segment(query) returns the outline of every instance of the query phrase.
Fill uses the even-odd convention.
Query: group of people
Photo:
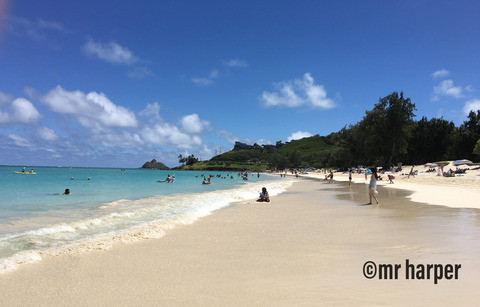
[[[21,171],[21,173],[26,173],[25,168],[27,167],[23,167]],[[29,169],[31,170],[27,172],[30,174],[33,174],[34,172],[34,170],[33,169]]]
[[[175,180],[175,176],[173,175],[168,174],[168,175],[165,180],[159,180],[156,182],[162,182],[173,183]]]

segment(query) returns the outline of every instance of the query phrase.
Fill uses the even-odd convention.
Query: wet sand
[[[347,183],[327,184],[320,180],[304,179],[295,184],[285,193],[274,197],[270,203],[242,202],[203,218],[192,224],[180,226],[168,232],[164,238],[117,246],[110,250],[54,257],[35,264],[23,265],[16,271],[0,275],[0,306],[133,306],[308,306],[331,305],[348,306],[403,305],[475,305],[480,299],[480,293],[476,288],[480,281],[480,265],[477,259],[480,254],[480,214],[478,209],[464,209],[433,206],[413,202],[408,199],[408,191],[379,187],[380,206],[368,205],[367,185],[354,183],[350,188]],[[434,274],[428,279],[406,279],[406,259],[414,266],[413,271],[418,272],[417,265],[438,264],[461,264],[457,279],[441,279],[434,283]],[[397,279],[364,278],[363,267],[368,260],[378,264],[400,264]]]

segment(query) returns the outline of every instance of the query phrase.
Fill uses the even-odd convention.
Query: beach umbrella
[[[460,160],[456,160],[452,163],[456,166],[467,164],[471,164],[473,162],[471,161],[466,159],[462,159]]]

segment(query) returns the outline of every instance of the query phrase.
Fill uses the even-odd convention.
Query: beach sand
[[[163,238],[116,246],[110,250],[45,258],[42,262],[20,266],[18,270],[0,275],[0,306],[288,306],[310,306],[333,305],[343,306],[412,305],[476,305],[480,299],[480,293],[477,289],[480,279],[480,218],[478,210],[431,206],[410,201],[408,190],[378,188],[381,206],[367,205],[368,199],[365,183],[356,183],[349,187],[345,182],[331,185],[319,180],[300,179],[285,193],[275,196],[270,203],[242,202],[220,210],[189,225],[183,225],[169,231]],[[433,275],[428,279],[406,279],[406,259],[415,266],[421,264],[462,264],[456,279],[441,279],[435,284]],[[382,264],[401,264],[396,279],[365,278],[362,270],[367,260]]]
[[[412,166],[407,165],[403,167],[403,171],[394,173],[388,172],[381,174],[383,180],[377,182],[377,186],[382,186],[386,188],[408,190],[412,192],[407,197],[413,201],[435,205],[439,205],[458,208],[475,208],[480,209],[480,170],[470,170],[476,166],[464,165],[456,167],[451,163],[444,167],[444,171],[460,169],[468,169],[465,174],[456,175],[455,177],[449,177],[437,176],[437,172],[426,172],[430,169],[422,165],[413,167],[417,173],[414,177],[407,178]],[[359,183],[369,184],[371,175],[369,174],[366,180],[364,174],[353,174],[352,182]],[[308,173],[300,176],[305,177],[324,180],[326,173],[318,172]],[[337,171],[334,175],[334,180],[343,182],[348,181],[348,172],[339,173]],[[390,184],[387,175],[392,173],[395,177],[394,184]]]

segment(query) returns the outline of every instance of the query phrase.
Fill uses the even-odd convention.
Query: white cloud
[[[31,102],[23,98],[18,98],[9,103],[7,101],[6,106],[7,110],[3,112],[0,109],[0,123],[10,123],[31,124],[35,123],[41,116],[38,110],[34,106]]]
[[[301,131],[297,131],[297,132],[292,133],[292,135],[287,138],[288,143],[289,142],[293,140],[298,140],[306,137],[310,137],[314,135],[308,132]]]
[[[104,43],[96,42],[91,39],[83,46],[83,51],[88,55],[95,56],[102,60],[106,61],[113,64],[123,64],[130,65],[136,63],[138,59],[129,49],[122,46],[115,42]]]
[[[297,107],[304,105],[308,105],[315,108],[328,109],[335,107],[335,104],[333,100],[327,97],[326,91],[322,85],[315,84],[312,76],[308,73],[305,73],[302,80],[297,79],[293,81],[280,82],[274,85],[278,90],[275,92],[263,92],[260,98],[266,107],[276,106]]]
[[[214,82],[210,79],[204,78],[192,78],[192,82],[196,84],[197,85],[202,86],[206,86],[211,84]]]
[[[217,133],[218,135],[226,140],[230,143],[233,144],[238,141],[240,141],[240,138],[236,136],[232,133],[228,131],[224,130],[219,130]]]
[[[0,91],[0,106],[11,102],[13,100],[12,96],[8,95],[10,94],[4,93]]]
[[[260,139],[255,142],[256,143],[260,145],[270,145],[272,144],[271,141],[264,139]]]
[[[436,86],[434,86],[434,94],[433,101],[438,100],[440,95],[445,96],[449,96],[455,98],[459,98],[463,97],[463,90],[461,86],[454,86],[453,84],[453,80],[443,80]]]
[[[140,146],[144,145],[144,143],[140,136],[136,133],[131,133],[124,131],[121,133],[117,133],[113,131],[108,131],[110,132],[99,134],[93,135],[91,138],[92,141],[98,144],[108,147],[132,148],[137,148]]]
[[[142,66],[137,66],[139,67],[134,67],[127,75],[130,77],[137,79],[142,79],[142,78],[154,76],[154,74],[149,68]]]
[[[237,59],[232,59],[227,61],[223,61],[223,65],[227,67],[246,67],[248,66],[246,62],[240,59],[236,58]]]
[[[431,76],[434,79],[440,78],[444,78],[448,76],[450,73],[449,71],[445,69],[440,69],[442,70],[438,70],[432,73]]]
[[[160,105],[157,103],[159,102],[155,102],[151,104],[146,105],[148,106],[143,110],[139,112],[139,115],[151,118],[158,121],[162,120],[161,116],[160,115]]]
[[[207,86],[213,83],[213,80],[219,77],[219,72],[217,69],[213,69],[207,78],[192,78],[192,82],[199,86]]]
[[[177,127],[173,125],[166,123],[158,124],[151,127],[150,126],[142,128],[141,134],[143,138],[146,143],[161,145],[166,146],[170,146],[182,149],[186,149],[198,146],[202,144],[201,138],[197,136],[191,136],[187,133],[183,132]]]
[[[210,79],[214,79],[219,77],[219,71],[217,69],[213,69],[210,73],[209,77]]]
[[[66,91],[61,86],[57,86],[43,97],[43,101],[52,111],[63,114],[72,114],[82,126],[91,129],[100,129],[103,127],[137,127],[137,121],[133,112],[121,106],[117,106],[112,102],[102,93],[91,92],[87,94],[80,91]]]
[[[14,142],[17,146],[26,147],[32,146],[29,141],[22,137],[14,134],[9,134],[8,136],[11,140],[15,141]]]
[[[44,20],[32,21],[21,17],[11,16],[9,19],[8,29],[11,34],[19,36],[24,36],[29,37],[35,40],[40,41],[45,40],[48,32],[52,32],[52,31],[65,33],[69,32],[63,25],[57,22]]]
[[[480,99],[473,99],[466,102],[464,107],[463,110],[464,114],[467,115],[472,111],[476,112],[476,111],[480,110]]]
[[[181,121],[181,123],[183,130],[189,133],[200,133],[210,128],[211,126],[210,122],[205,120],[201,120],[198,115],[194,113],[194,114],[184,116]]]
[[[37,129],[37,132],[41,139],[48,141],[55,141],[59,139],[59,137],[52,129],[45,127],[41,127]]]

